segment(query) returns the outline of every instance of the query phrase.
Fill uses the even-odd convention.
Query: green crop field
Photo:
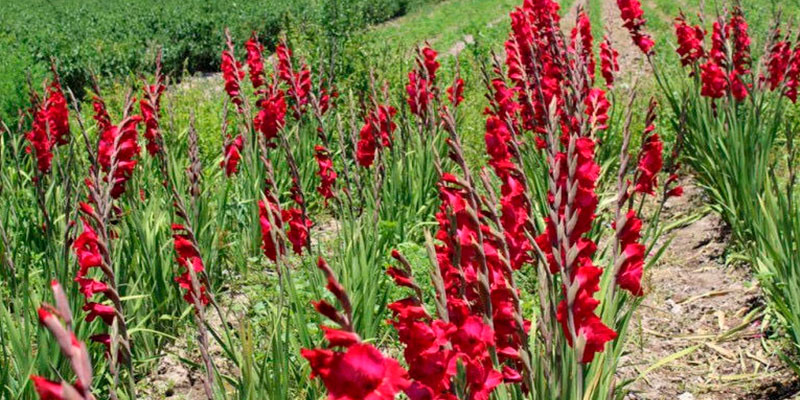
[[[172,399],[243,400],[434,400],[785,399],[800,394],[800,204],[797,133],[800,129],[800,13],[795,0],[241,0],[233,1],[7,0],[0,8],[0,369],[0,400]]]

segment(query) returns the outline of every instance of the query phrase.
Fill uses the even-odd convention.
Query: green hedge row
[[[27,103],[25,75],[30,72],[34,82],[39,82],[46,74],[51,57],[57,58],[61,75],[66,85],[79,92],[89,84],[90,69],[102,78],[117,78],[149,70],[152,64],[152,51],[157,45],[163,48],[163,61],[167,73],[207,71],[217,71],[225,27],[229,27],[236,38],[243,40],[253,30],[260,32],[267,46],[272,46],[278,33],[286,28],[305,29],[310,26],[328,36],[342,36],[351,31],[401,15],[426,0],[139,0],[5,0],[0,10],[0,100],[0,112],[8,116]]]

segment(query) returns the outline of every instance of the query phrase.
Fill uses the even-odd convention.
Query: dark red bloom
[[[68,143],[70,138],[69,115],[65,97],[58,81],[54,81],[46,88],[46,98],[38,104],[34,104],[32,126],[30,131],[25,135],[30,144],[25,150],[29,153],[34,153],[37,161],[37,168],[43,174],[47,174],[50,170],[54,148]]]
[[[376,349],[368,344],[359,343],[350,345],[346,350],[341,352],[325,349],[317,349],[313,350],[305,349],[301,351],[302,356],[308,360],[312,370],[312,378],[319,377],[328,391],[328,400],[393,400],[396,394],[409,386],[406,372],[397,361],[385,357]]]
[[[436,59],[438,55],[436,51],[426,45],[421,51],[422,57],[422,63],[425,70],[427,74],[427,78],[430,82],[434,82],[436,79],[436,73],[440,66],[440,63]]]
[[[571,48],[578,51],[589,78],[593,81],[596,67],[596,63],[594,57],[594,52],[592,30],[590,19],[584,11],[581,11],[577,18],[577,22],[571,33]]]
[[[79,396],[77,392],[74,389],[70,392],[67,384],[58,382],[51,381],[42,377],[31,374],[30,378],[33,382],[35,390],[40,400],[67,400],[72,398],[65,397],[69,392]]]
[[[226,176],[230,177],[238,172],[238,165],[241,158],[241,153],[244,144],[242,135],[238,135],[232,140],[229,135],[226,140],[227,142],[224,147],[224,157],[219,166],[224,169]]]
[[[610,40],[606,35],[600,45],[601,73],[606,83],[607,88],[612,89],[615,78],[615,74],[619,71],[618,56],[618,51],[612,47]]]
[[[86,276],[90,268],[100,267],[103,263],[103,259],[100,253],[97,234],[90,224],[86,220],[82,218],[83,227],[83,231],[78,237],[73,244],[73,248],[75,251],[79,267],[77,278],[82,278]]]
[[[686,21],[685,17],[682,13],[674,22],[675,33],[678,41],[678,47],[675,51],[680,55],[682,65],[687,66],[692,65],[705,56],[705,52],[703,48],[703,43],[705,35],[705,31],[699,26],[690,26]]]
[[[283,90],[275,89],[272,93],[266,95],[257,101],[256,106],[260,109],[254,120],[255,128],[264,135],[265,140],[269,146],[274,146],[273,139],[275,139],[280,131],[285,125],[285,119],[287,107]]]
[[[454,81],[452,86],[448,87],[446,91],[448,99],[454,107],[458,107],[464,99],[463,95],[464,89],[464,80],[459,77]]]
[[[408,84],[406,85],[407,101],[412,113],[418,116],[422,117],[426,114],[433,99],[433,94],[431,91],[431,83],[426,79],[418,74],[417,71],[411,71],[408,75]]]
[[[713,59],[709,59],[707,62],[701,65],[701,79],[702,83],[701,94],[704,96],[715,99],[723,97],[727,93],[728,87],[728,78],[723,68],[720,67]]]
[[[792,51],[791,44],[786,41],[777,41],[772,47],[767,57],[767,76],[763,78],[766,79],[770,90],[776,90],[784,81],[787,75],[792,58]]]
[[[223,50],[222,55],[221,67],[224,83],[225,81],[224,88],[233,103],[236,104],[237,108],[240,112],[243,102],[240,85],[245,76],[245,72],[242,68],[241,63],[236,60],[230,50]]]
[[[262,238],[262,248],[267,258],[273,261],[277,260],[278,247],[281,242],[279,230],[282,229],[283,223],[280,208],[277,202],[268,197],[269,209],[263,200],[259,202],[259,209],[260,223]],[[281,254],[285,253],[282,247],[280,249]]]
[[[644,14],[641,8],[641,3],[637,0],[617,0],[617,4],[620,10],[623,26],[629,31],[634,42],[645,55],[650,55],[655,44],[652,38],[647,34],[643,30],[647,20],[643,18]]]
[[[277,66],[278,70],[278,75],[280,79],[288,83],[292,80],[293,75],[291,65],[292,52],[283,42],[276,47],[275,52],[278,62]]]
[[[69,114],[66,100],[61,87],[57,80],[51,83],[47,90],[47,97],[43,105],[44,113],[46,114],[49,132],[53,142],[58,146],[64,145],[68,143],[70,138],[70,130],[68,118]]]
[[[187,291],[183,299],[188,303],[194,305],[196,300],[199,300],[203,305],[207,305],[210,301],[206,293],[206,288],[198,278],[197,286],[193,283],[190,268],[191,268],[195,275],[204,272],[204,267],[202,259],[184,226],[177,224],[172,225],[174,248],[177,256],[175,261],[185,270],[182,274],[175,278],[175,280],[181,288]]]
[[[249,77],[254,89],[257,89],[265,85],[265,78],[263,53],[264,47],[258,40],[255,31],[249,40],[245,43],[246,55],[246,60],[248,67]]]
[[[284,223],[288,224],[289,228],[288,227],[287,237],[292,246],[294,252],[299,255],[302,254],[302,249],[309,246],[309,228],[313,225],[312,221],[308,219],[300,208],[290,208],[282,211],[282,219]]]
[[[111,326],[116,315],[116,311],[114,307],[94,302],[88,302],[83,306],[83,310],[89,312],[85,319],[87,322],[91,322],[99,317],[107,325]]]
[[[619,242],[620,255],[622,262],[616,277],[617,281],[621,288],[628,290],[633,296],[643,296],[643,291],[641,285],[643,271],[645,251],[645,246],[639,243],[642,222],[636,215],[635,210],[630,210],[625,216],[621,228],[617,230],[617,238]]]
[[[100,133],[100,139],[98,149],[98,162],[106,173],[112,173],[114,176],[104,178],[112,180],[113,184],[111,195],[114,199],[118,198],[124,193],[126,183],[131,177],[138,162],[137,158],[141,150],[138,143],[138,135],[137,126],[142,120],[141,116],[135,115],[124,119],[118,126],[111,125]]]
[[[374,160],[377,147],[391,147],[393,139],[393,134],[397,126],[392,120],[397,112],[394,107],[386,105],[379,105],[376,109],[369,112],[365,117],[365,122],[360,131],[359,140],[357,144],[356,155],[359,165],[366,168],[370,167]]]
[[[657,183],[657,176],[663,166],[663,145],[658,134],[652,133],[656,127],[649,125],[645,131],[645,136],[639,156],[637,176],[634,191],[640,193],[655,195],[653,190]]]
[[[36,158],[38,170],[44,175],[50,172],[53,155],[52,150],[54,144],[48,133],[48,126],[47,116],[44,110],[40,108],[34,111],[32,126],[31,130],[25,135],[30,144],[26,148],[26,153],[33,153]]]
[[[160,138],[158,121],[160,117],[160,102],[161,96],[167,87],[160,83],[155,85],[151,85],[145,89],[145,95],[139,102],[141,114],[145,125],[144,137],[147,141],[146,148],[149,154],[155,156],[160,150],[159,142]],[[151,104],[148,94],[155,96],[155,104]]]
[[[317,145],[315,148],[315,159],[318,165],[318,170],[317,174],[320,178],[320,184],[317,188],[318,193],[323,196],[326,202],[329,199],[334,197],[333,189],[337,176],[337,174],[333,166],[333,162],[330,157],[330,153],[328,149],[323,146]]]

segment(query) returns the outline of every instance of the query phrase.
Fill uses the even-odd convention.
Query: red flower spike
[[[237,135],[236,138],[231,140],[230,135],[227,139],[227,143],[224,147],[224,157],[219,166],[224,170],[227,177],[230,177],[238,173],[238,165],[241,158],[241,154],[244,144],[244,140],[242,135]]]
[[[571,48],[576,51],[580,50],[579,53],[586,71],[592,82],[594,81],[596,65],[594,54],[593,39],[590,20],[587,14],[582,10],[577,18],[577,22],[571,33]]]
[[[329,150],[323,146],[317,145],[315,148],[315,157],[318,167],[317,175],[320,177],[320,183],[316,190],[325,200],[325,204],[327,207],[327,201],[334,197],[333,188],[337,178],[337,174],[333,166],[333,162],[330,156]]]
[[[280,233],[272,231],[275,226],[280,231],[283,226],[280,209],[277,203],[268,198],[269,208],[269,213],[265,201],[259,201],[259,212],[262,237],[262,248],[266,257],[274,262],[277,260],[278,249],[278,245],[281,241]],[[285,253],[282,247],[280,249],[281,254]],[[273,239],[273,234],[276,237]]]
[[[83,310],[89,313],[85,319],[88,322],[93,322],[97,317],[101,318],[106,325],[112,325],[113,321],[116,316],[116,310],[112,306],[104,305],[99,303],[93,302],[89,302],[83,306]]]
[[[406,372],[397,361],[385,357],[376,349],[368,344],[353,344],[343,352],[336,352],[329,350],[315,350],[303,349],[300,354],[309,361],[312,371],[312,377],[319,377],[328,391],[328,400],[392,400],[398,392],[402,391],[410,385]]]
[[[263,134],[268,146],[273,148],[275,145],[274,140],[285,125],[285,120],[287,108],[284,92],[279,89],[271,88],[271,94],[266,95],[257,101],[256,106],[260,109],[254,120],[254,125],[257,130]]]
[[[394,107],[386,105],[379,105],[376,110],[370,111],[365,117],[365,123],[360,130],[359,139],[357,143],[356,156],[358,164],[365,168],[370,167],[374,161],[375,153],[379,143],[381,147],[391,147],[393,140],[393,134],[398,126],[392,121],[397,112]]]
[[[654,195],[654,188],[657,184],[657,175],[663,167],[663,145],[658,134],[650,134],[654,129],[654,125],[649,125],[645,132],[647,136],[645,137],[639,157],[638,168],[638,176],[635,185],[634,192]]]
[[[712,59],[701,65],[701,80],[702,82],[701,95],[714,99],[721,98],[727,93],[728,87],[728,78],[726,72],[716,63]]]
[[[131,177],[138,162],[137,158],[141,150],[138,143],[138,134],[137,127],[143,118],[139,116],[132,116],[122,120],[118,126],[111,125],[101,132],[98,150],[98,161],[105,173],[110,173],[115,166],[112,177],[105,176],[106,180],[111,179],[113,183],[111,194],[112,198],[117,199],[125,192],[127,182]]]
[[[292,249],[296,254],[301,255],[303,248],[309,246],[308,240],[309,236],[309,228],[313,225],[312,221],[308,219],[300,208],[290,208],[282,211],[282,219],[289,227],[287,234],[287,238],[292,245]]]
[[[446,91],[448,99],[454,107],[458,107],[462,103],[464,99],[463,95],[464,89],[464,80],[459,77],[454,81],[452,86],[448,87]]]
[[[617,0],[617,4],[620,10],[623,26],[629,31],[634,42],[645,55],[650,55],[655,44],[651,37],[643,31],[646,21],[641,7],[641,3],[637,0]]]
[[[249,77],[253,87],[256,90],[265,85],[264,71],[263,46],[258,40],[255,31],[249,40],[244,45],[246,49],[246,62],[248,66]]]
[[[231,100],[237,107],[240,112],[243,102],[240,85],[245,76],[245,72],[242,68],[241,63],[236,60],[232,53],[228,50],[223,50],[221,60],[221,67],[224,83],[224,88]]]
[[[674,26],[678,44],[676,51],[681,58],[681,65],[686,66],[694,65],[698,61],[706,55],[703,47],[703,43],[705,35],[705,31],[699,26],[691,26],[687,23],[683,14],[675,19]]]
[[[618,51],[612,47],[610,40],[606,35],[600,45],[601,73],[606,83],[606,87],[609,89],[613,88],[613,84],[615,79],[615,75],[620,69],[618,62]]]
[[[159,127],[158,122],[160,114],[160,101],[162,93],[166,90],[166,86],[160,83],[145,88],[145,94],[139,103],[141,112],[145,127],[144,136],[147,141],[146,148],[151,157],[155,155],[160,151],[159,138]],[[155,96],[155,104],[152,104],[148,97],[151,94]]]
[[[192,280],[191,271],[198,275],[205,270],[202,259],[184,226],[174,223],[172,227],[173,235],[174,248],[177,255],[176,262],[185,270],[182,274],[175,278],[175,280],[181,288],[187,291],[184,296],[184,300],[190,304],[196,306],[195,301],[198,300],[202,305],[206,305],[210,303],[210,298],[206,295],[207,289],[203,283],[198,280],[198,287],[195,286]]]

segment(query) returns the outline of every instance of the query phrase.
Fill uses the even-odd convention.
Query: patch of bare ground
[[[183,336],[176,341],[165,346],[153,370],[146,378],[139,382],[139,398],[150,400],[164,399],[168,398],[179,400],[202,400],[207,398],[203,386],[203,379],[205,373],[197,346],[196,333],[192,326],[188,326]],[[227,323],[229,329],[236,329],[232,324],[244,318],[245,312],[249,307],[249,299],[242,293],[235,293],[230,292],[217,295],[217,300],[224,298],[225,300],[220,306],[220,312],[210,305],[206,310],[209,327],[219,334],[224,336],[224,328],[223,323]],[[238,373],[236,367],[223,352],[222,348],[209,333],[209,354],[217,370],[224,375],[234,376]],[[197,367],[190,365],[186,360],[193,362]]]
[[[764,325],[763,299],[756,281],[746,266],[724,265],[724,254],[729,236],[723,223],[715,213],[707,213],[687,225],[677,228],[668,234],[673,240],[657,265],[649,271],[646,280],[648,292],[641,306],[634,314],[629,331],[629,342],[618,373],[620,381],[635,378],[660,361],[684,351],[683,356],[647,373],[629,387],[632,391],[627,399],[677,399],[682,400],[779,399],[776,395],[790,387],[792,377],[773,350],[778,344],[765,342],[764,333],[771,328]],[[677,221],[692,215],[702,208],[704,201],[702,191],[687,181],[685,196],[668,200],[663,221]]]

